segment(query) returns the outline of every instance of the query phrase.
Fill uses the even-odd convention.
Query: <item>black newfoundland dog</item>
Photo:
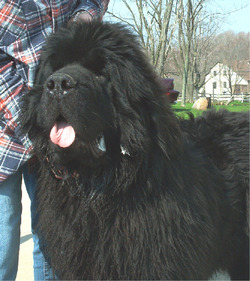
[[[248,114],[209,111],[199,118],[186,121],[178,120],[163,93],[160,82],[133,34],[119,24],[94,22],[65,28],[50,37],[44,49],[34,89],[23,99],[22,125],[34,143],[34,153],[38,159],[40,168],[38,186],[39,216],[38,230],[44,241],[44,252],[58,276],[63,280],[106,279],[180,280],[207,279],[218,269],[227,270],[232,279],[248,279],[248,249],[247,198],[249,163],[249,121]]]

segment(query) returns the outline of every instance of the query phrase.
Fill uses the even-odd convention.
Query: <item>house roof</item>
[[[250,60],[245,60],[247,61],[243,61],[235,62],[232,66],[233,71],[235,71],[237,73],[243,78],[247,81],[250,82]]]
[[[211,72],[211,70],[215,68],[218,64],[220,64],[222,65],[230,68],[241,77],[249,83],[250,83],[250,60],[247,60],[243,61],[235,61],[230,65],[225,63],[219,62],[216,63],[210,70],[206,75],[207,77]]]

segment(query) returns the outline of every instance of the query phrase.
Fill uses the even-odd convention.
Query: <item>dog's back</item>
[[[205,112],[200,116],[196,118],[191,117],[189,120],[181,120],[181,126],[187,138],[193,141],[197,147],[201,148],[204,152],[214,163],[218,168],[224,171],[233,176],[237,177],[237,181],[240,178],[245,181],[243,186],[248,186],[249,176],[249,112],[229,112],[225,110],[215,111],[213,110]]]
[[[230,203],[235,217],[231,219],[238,222],[238,228],[239,232],[234,234],[242,248],[239,250],[238,263],[235,267],[238,272],[240,267],[244,276],[250,273],[244,273],[248,267],[249,261],[249,244],[248,231],[249,221],[248,212],[249,176],[249,112],[229,112],[225,110],[216,111],[211,110],[196,118],[191,115],[189,120],[181,120],[181,126],[187,138],[193,142],[195,146],[199,147],[208,158],[217,166],[224,176],[225,184],[225,194]],[[230,273],[232,280],[237,274],[233,266]],[[245,228],[245,232],[241,231]]]

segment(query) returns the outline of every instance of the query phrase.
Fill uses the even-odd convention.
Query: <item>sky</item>
[[[212,11],[220,13],[225,15],[223,20],[221,22],[221,28],[220,32],[231,30],[236,33],[241,32],[250,32],[250,0],[209,0],[209,6]],[[121,11],[124,9],[122,5],[120,0],[110,0],[109,10],[115,12]]]
[[[233,31],[237,33],[240,32],[250,32],[250,1],[248,0],[210,0],[210,4],[213,10],[216,10],[222,13],[224,12],[226,15],[224,20],[222,23],[222,31],[232,30]]]

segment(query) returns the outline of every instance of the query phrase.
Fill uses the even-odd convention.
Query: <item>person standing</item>
[[[26,187],[31,200],[32,229],[34,245],[33,257],[34,267],[34,280],[53,280],[54,275],[44,258],[39,247],[39,239],[34,230],[36,219],[35,211],[36,207],[34,195],[36,183],[36,175],[28,171],[27,162],[32,154],[32,144],[27,135],[22,135],[18,121],[18,117],[20,113],[20,99],[24,94],[28,94],[28,90],[32,88],[42,48],[49,34],[54,32],[66,22],[90,21],[94,18],[102,19],[108,7],[109,0],[0,0],[0,7],[0,280],[15,280],[17,272],[20,239],[21,207],[21,187],[22,177],[24,178]]]

